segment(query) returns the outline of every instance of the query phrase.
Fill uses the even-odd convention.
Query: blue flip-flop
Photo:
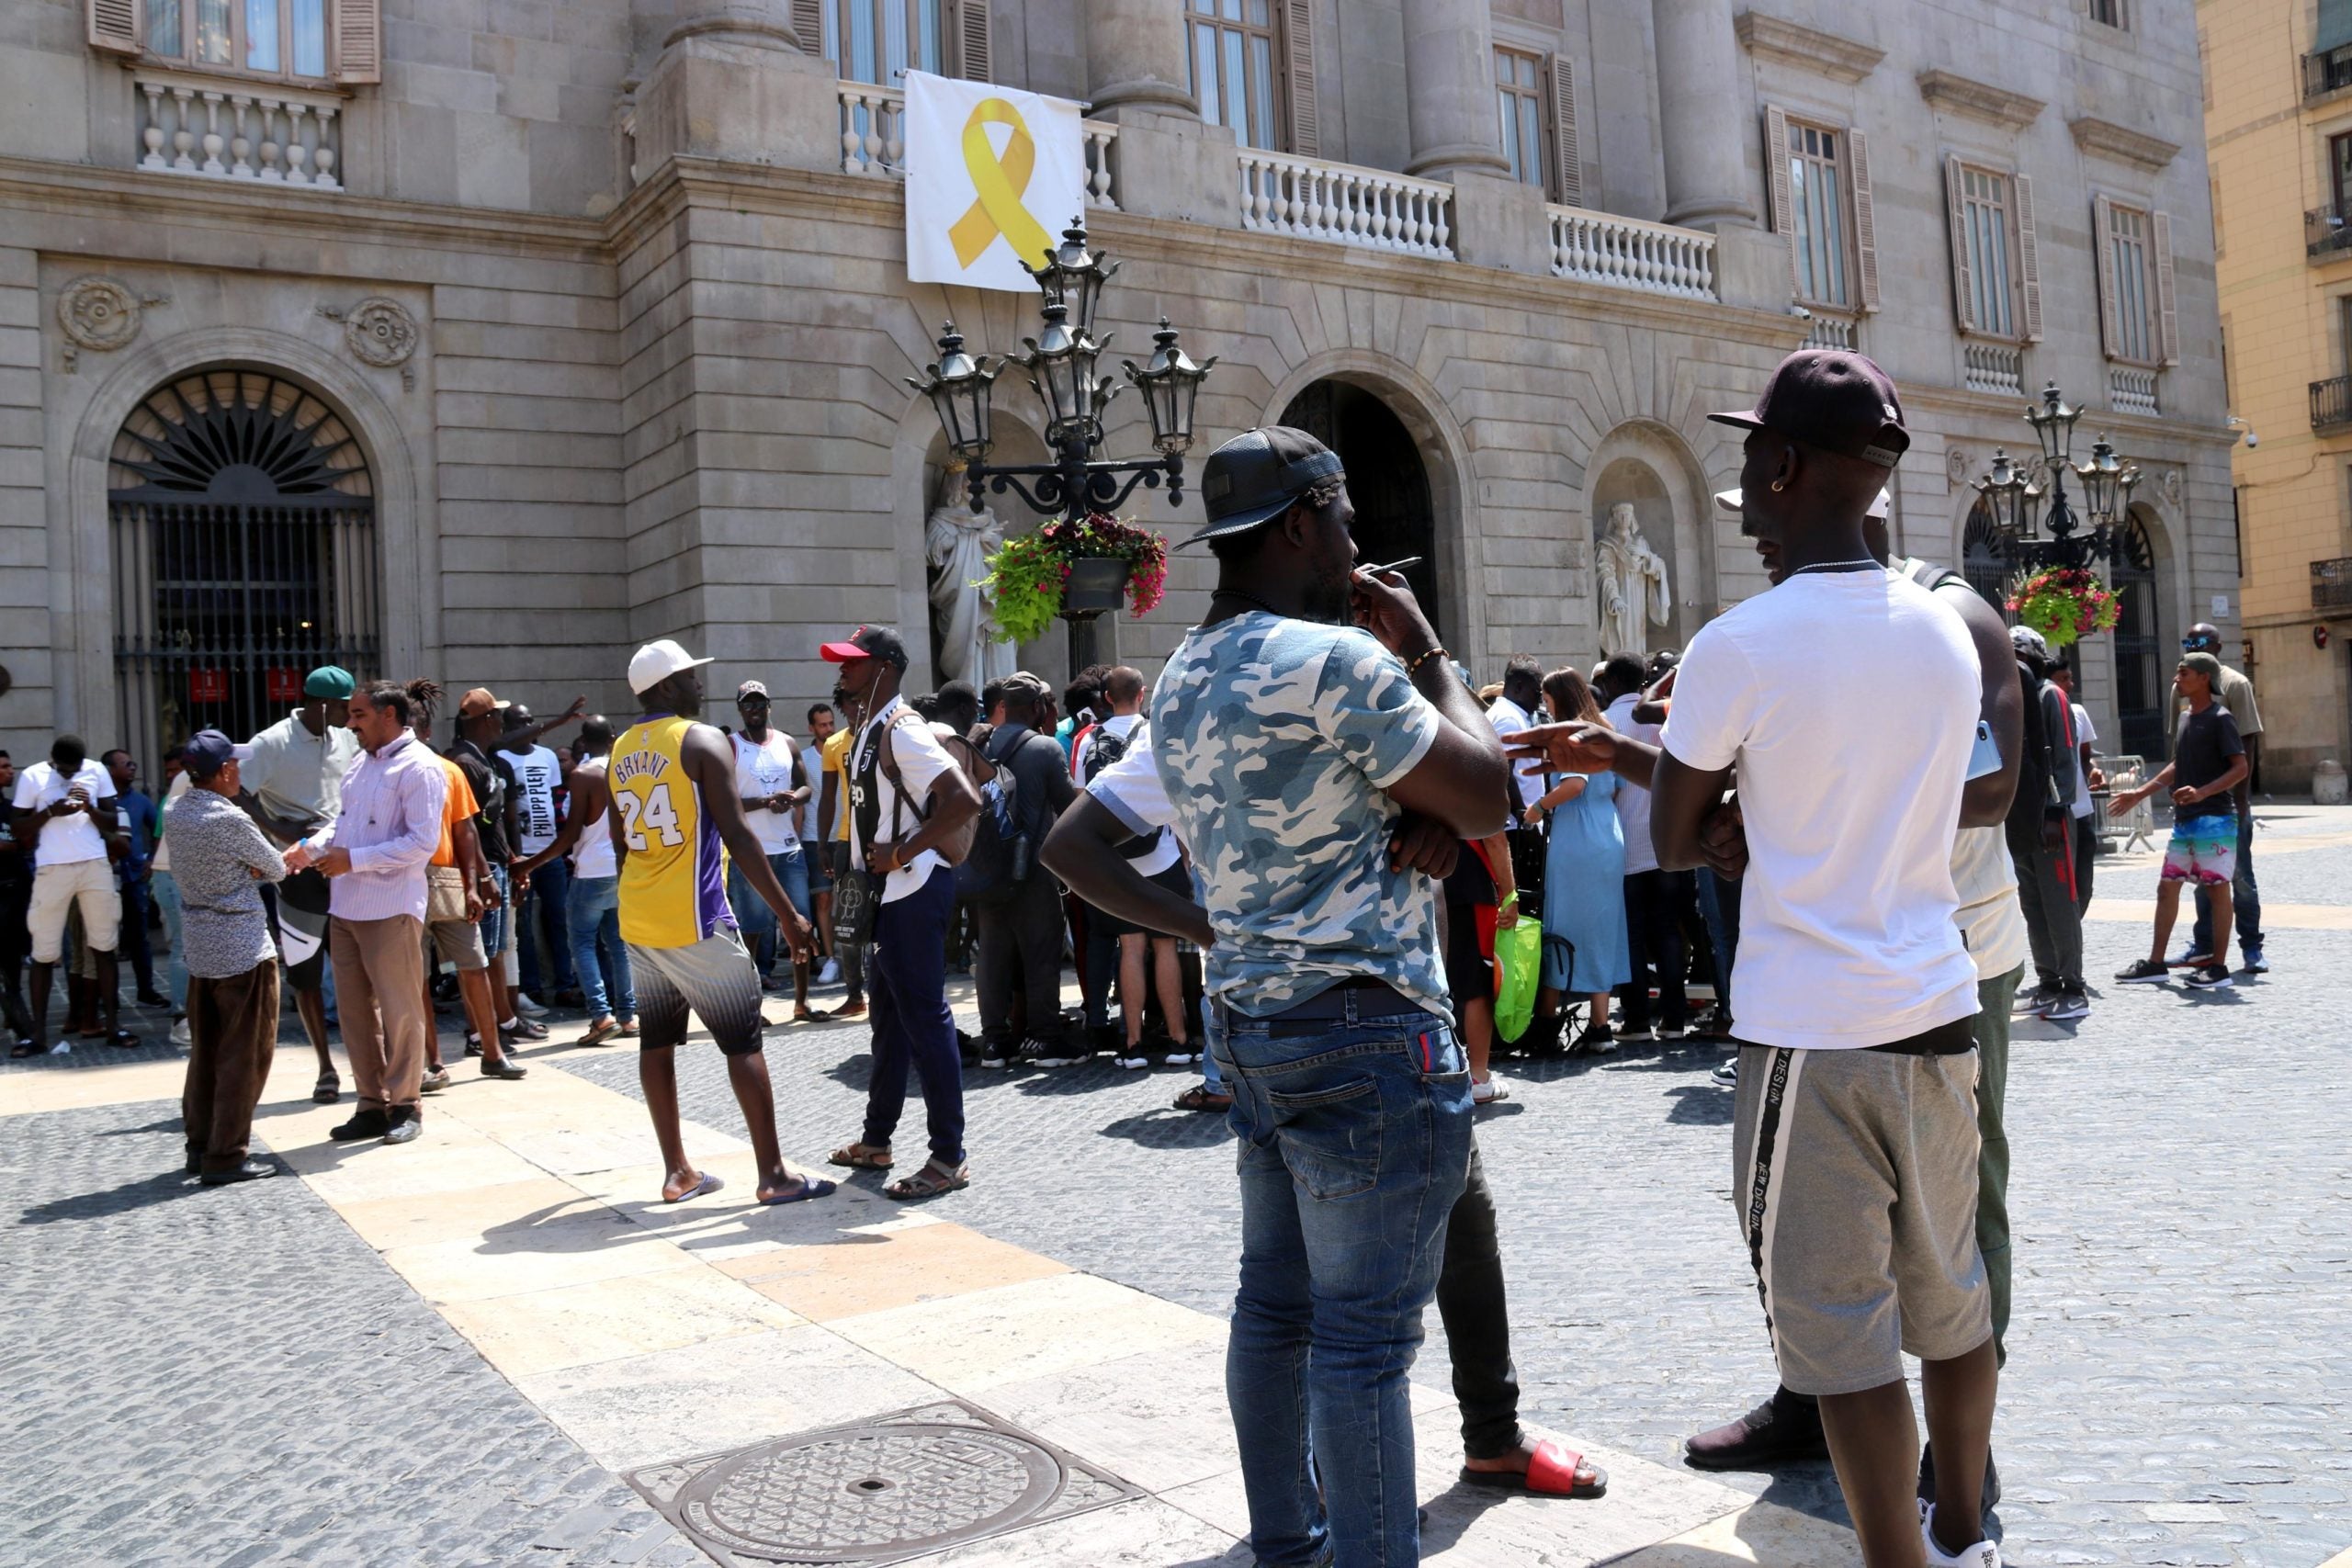
[[[761,1204],[771,1206],[798,1202],[826,1196],[836,1190],[837,1184],[831,1179],[805,1176],[800,1177],[795,1189],[763,1197],[760,1201]]]
[[[698,1180],[694,1187],[673,1198],[663,1200],[668,1203],[681,1202],[695,1196],[716,1192],[723,1189],[725,1184],[722,1179],[713,1174],[697,1171]]]

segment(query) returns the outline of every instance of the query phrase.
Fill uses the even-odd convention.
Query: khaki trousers
[[[280,974],[274,958],[243,974],[220,979],[190,976],[186,1008],[192,1040],[183,1101],[185,1136],[190,1156],[198,1158],[202,1174],[224,1173],[238,1169],[248,1156],[253,1118],[273,1060],[279,1020]]]
[[[371,920],[352,920],[334,916],[330,922],[329,949],[334,970],[343,1040],[353,1071],[359,1111],[404,1111],[411,1119],[420,1119],[419,1098],[429,1019],[424,1006],[423,923],[413,917],[403,915]]]

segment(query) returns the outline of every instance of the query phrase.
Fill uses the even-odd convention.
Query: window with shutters
[[[2151,365],[2159,361],[2161,346],[2156,313],[2156,281],[2151,215],[2143,210],[2117,204],[2108,205],[2108,231],[2104,238],[2113,285],[2112,306],[2114,332],[2111,357],[2137,364]]]
[[[1970,315],[1977,331],[1987,336],[2015,337],[2014,241],[2013,198],[2007,176],[1978,167],[1961,165],[1962,258]]]
[[[209,73],[225,73],[295,81],[330,81],[344,74],[334,66],[337,57],[334,29],[338,20],[356,28],[351,4],[333,5],[330,0],[143,0],[139,21],[141,51],[149,59],[180,64]],[[366,6],[369,51],[372,56],[374,5]]]
[[[1496,48],[1494,55],[1501,145],[1513,178],[1524,184],[1545,186],[1544,118],[1542,99],[1544,63],[1538,55],[1507,48]]]
[[[2128,28],[2128,0],[2087,0],[2087,14],[2092,21],[2120,29]]]
[[[1278,113],[1283,88],[1277,73],[1278,41],[1273,0],[1186,0],[1191,85],[1204,121],[1232,128],[1240,145],[1267,151],[1283,150],[1284,125]],[[1310,152],[1315,149],[1293,146],[1290,151]]]
[[[945,21],[941,0],[821,0],[821,51],[842,80],[900,86],[909,69],[944,74]]]
[[[1798,298],[1807,303],[1848,308],[1854,303],[1849,270],[1847,183],[1844,175],[1843,136],[1837,130],[1792,119],[1788,124],[1787,150],[1791,229]]]

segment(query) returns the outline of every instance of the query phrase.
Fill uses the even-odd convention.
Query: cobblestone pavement
[[[2225,995],[2106,984],[2080,1026],[2022,1025],[2008,1080],[2017,1298],[1996,1445],[2007,1493],[1998,1517],[2013,1563],[2239,1564],[2312,1568],[2352,1539],[2352,1071],[2346,931],[2278,929],[2268,939],[2274,974]],[[1689,1432],[1736,1415],[1770,1391],[1775,1375],[1728,1204],[1730,1093],[1708,1081],[1723,1047],[1632,1050],[1604,1064],[1505,1065],[1515,1099],[1483,1115],[1479,1139],[1500,1207],[1526,1414],[1533,1420],[1673,1464]],[[1228,1145],[1217,1119],[1168,1110],[1183,1073],[1123,1074],[1101,1060],[1084,1069],[973,1074],[967,1099],[974,1186],[938,1206],[941,1215],[1166,1298],[1216,1313],[1229,1303],[1238,1224]],[[786,1150],[808,1160],[857,1134],[865,1063],[858,1032],[831,1027],[771,1035]],[[2257,864],[2272,904],[2352,904],[2352,841],[2287,852],[2295,834],[2339,840],[2352,816],[2279,812],[2258,841]],[[687,1050],[680,1059],[686,1113],[721,1130],[740,1126],[716,1052]],[[1843,1518],[1825,1464],[1781,1475],[1724,1478],[1772,1501]],[[2143,926],[2095,919],[2088,926],[2089,974],[2108,976],[2145,948]],[[2154,897],[2154,860],[2101,863],[2101,892],[2122,900]],[[633,1060],[572,1053],[566,1068],[635,1093]],[[1431,1343],[1416,1375],[1442,1381],[1445,1353],[1431,1314]],[[899,1146],[921,1148],[921,1103],[910,1101]]]
[[[181,1176],[176,1108],[154,1102],[11,1117],[0,1122],[0,1330],[9,1349],[0,1368],[0,1562],[28,1565],[351,1564],[706,1564],[708,1561],[637,1495],[559,1432],[297,1178],[208,1191]]]

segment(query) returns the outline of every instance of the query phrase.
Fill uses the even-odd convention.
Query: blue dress
[[[1632,976],[1623,893],[1624,845],[1614,801],[1619,781],[1614,773],[1587,774],[1587,787],[1579,795],[1555,807],[1550,814],[1544,886],[1543,986],[1576,995],[1611,990],[1629,981]]]

